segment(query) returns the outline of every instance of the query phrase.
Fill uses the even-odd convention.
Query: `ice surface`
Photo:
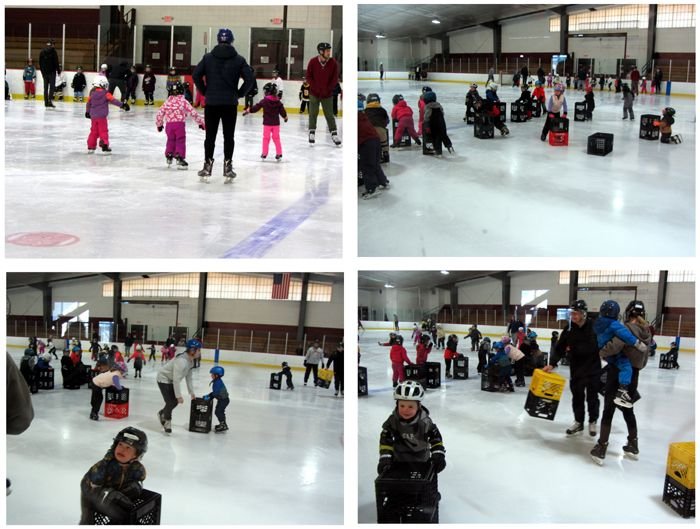
[[[5,104],[6,164],[6,235],[11,238],[18,233],[56,232],[79,237],[79,243],[63,246],[22,246],[6,242],[7,257],[128,258],[314,257],[337,258],[342,256],[342,204],[341,200],[342,150],[332,145],[323,117],[319,117],[316,146],[310,147],[307,140],[308,116],[292,114],[281,128],[284,161],[276,163],[273,143],[267,161],[261,163],[262,121],[261,113],[238,118],[235,137],[234,168],[238,175],[231,185],[223,185],[223,136],[218,133],[211,184],[200,183],[196,172],[202,168],[204,134],[191,119],[187,124],[187,172],[166,167],[164,156],[166,133],[158,133],[155,126],[156,107],[135,106],[127,113],[112,107],[108,123],[112,156],[87,155],[86,140],[91,122],[84,118],[84,104],[56,103],[56,110],[46,110],[41,102],[14,100]]]
[[[481,391],[476,371],[477,355],[465,350],[466,344],[460,341],[459,351],[469,356],[469,380],[445,381],[443,351],[432,351],[428,360],[442,363],[443,383],[439,389],[428,390],[423,402],[442,433],[447,453],[447,468],[439,475],[439,487],[442,497],[439,508],[441,523],[661,523],[685,522],[676,512],[662,502],[668,443],[694,440],[695,361],[693,354],[680,354],[680,370],[658,370],[658,353],[640,373],[639,390],[643,398],[634,406],[639,428],[639,461],[623,458],[622,447],[626,440],[626,426],[619,411],[614,415],[607,457],[601,468],[588,456],[596,441],[587,432],[568,439],[564,432],[573,421],[568,384],[553,422],[531,417],[523,410],[528,388],[516,388],[515,393],[490,393]],[[393,405],[389,348],[376,345],[378,340],[387,341],[389,332],[366,331],[360,338],[361,364],[368,368],[369,396],[359,399],[358,483],[359,509],[358,518],[361,523],[376,523],[374,484],[381,426],[392,411]],[[568,367],[559,367],[556,371],[569,380]],[[408,343],[409,357],[415,361],[415,348]]]
[[[56,389],[40,391],[32,397],[35,417],[29,429],[19,436],[7,436],[7,470],[13,490],[6,503],[8,524],[77,524],[80,512],[80,481],[89,467],[103,457],[116,433],[129,424],[147,432],[149,448],[143,459],[147,471],[146,488],[163,494],[161,524],[217,525],[240,524],[343,524],[343,399],[333,397],[333,390],[303,386],[303,372],[294,372],[295,391],[268,389],[269,373],[276,369],[225,364],[225,381],[231,401],[225,413],[230,430],[224,434],[188,432],[190,405],[187,401],[173,411],[173,433],[169,436],[163,432],[155,414],[164,403],[155,381],[156,369],[152,363],[143,369],[143,379],[132,379],[133,364],[125,384],[130,389],[129,418],[122,420],[104,419],[104,403],[97,422],[89,420],[91,392],[84,386],[79,390],[61,389],[60,364],[54,361]],[[196,396],[210,392],[209,362],[203,362],[193,376]],[[20,353],[13,355],[19,366]]]
[[[438,159],[422,155],[419,147],[398,151],[391,148],[391,163],[382,166],[393,187],[379,198],[359,203],[358,243],[360,256],[404,255],[415,256],[695,256],[695,102],[693,98],[641,95],[634,103],[635,121],[623,121],[621,96],[612,92],[595,90],[596,105],[593,122],[573,122],[574,103],[583,100],[583,92],[567,91],[571,132],[568,147],[553,147],[540,140],[543,117],[526,123],[507,123],[511,136],[482,140],[473,137],[472,126],[464,124],[466,83],[390,81],[358,81],[360,93],[378,92],[385,108],[391,112],[393,94],[402,93],[413,110],[417,128],[418,112],[417,101],[423,85],[431,86],[445,110],[448,132],[457,153]],[[685,140],[679,146],[638,139],[640,115],[659,112],[664,106],[673,106],[677,112],[673,131]],[[605,157],[586,155],[587,137],[596,132],[614,133],[614,151]],[[507,114],[510,121],[510,103],[519,97],[519,90],[505,85],[499,89],[500,100],[507,103]],[[412,241],[401,245],[395,241]],[[484,96],[483,84],[478,91]]]

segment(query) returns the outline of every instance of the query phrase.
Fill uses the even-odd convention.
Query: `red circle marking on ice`
[[[66,246],[77,243],[80,239],[76,236],[68,234],[55,232],[21,232],[6,236],[6,242],[17,245],[37,247]]]

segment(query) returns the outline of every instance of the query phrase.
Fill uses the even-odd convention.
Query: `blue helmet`
[[[234,36],[231,30],[227,28],[220,28],[217,34],[217,43],[221,44],[222,43],[232,44],[234,40]]]
[[[496,350],[500,350],[504,349],[504,345],[501,341],[497,341],[492,344],[492,348]]]
[[[213,374],[223,378],[224,375],[224,368],[220,366],[215,366],[210,369],[210,374]]]
[[[601,316],[613,319],[618,319],[620,312],[620,306],[616,301],[612,300],[606,300],[601,304],[599,312]]]
[[[432,91],[424,92],[423,99],[425,103],[436,102],[437,98],[435,93]]]
[[[197,339],[194,339],[194,338],[187,341],[186,346],[187,349],[200,349],[202,346],[201,342]]]

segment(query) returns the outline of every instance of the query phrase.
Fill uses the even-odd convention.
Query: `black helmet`
[[[625,310],[625,319],[629,319],[632,317],[636,317],[640,316],[645,319],[645,307],[643,302],[639,300],[632,300],[627,306]]]
[[[376,102],[377,103],[381,103],[381,101],[379,95],[375,93],[371,93],[367,96],[366,100],[367,104]]]
[[[675,115],[676,112],[674,108],[670,107],[667,107],[662,110],[663,114],[667,114],[667,115],[671,116]]]
[[[400,101],[404,100],[404,97],[400,94],[395,94],[392,99],[392,103],[395,105]]]
[[[397,343],[402,346],[404,339],[402,335],[397,335],[396,338]]]
[[[113,454],[116,447],[119,442],[123,442],[135,448],[139,459],[146,453],[148,446],[148,441],[145,432],[136,428],[129,426],[120,431],[115,437],[111,450]]]
[[[269,95],[276,96],[278,92],[277,85],[274,83],[267,82],[263,87],[263,91],[265,95]]]
[[[581,312],[585,314],[588,310],[586,302],[583,300],[576,300],[570,305],[570,309],[573,311]]]
[[[432,88],[429,86],[423,86],[422,89],[422,93],[431,92],[432,92]]]
[[[184,94],[184,86],[182,82],[178,81],[177,81],[170,86],[168,90],[168,95],[180,95]]]
[[[317,45],[317,51],[320,53],[326,50],[332,49],[331,44],[326,42],[322,42]]]

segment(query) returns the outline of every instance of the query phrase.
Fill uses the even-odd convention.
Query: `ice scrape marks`
[[[6,237],[6,243],[23,246],[42,247],[60,247],[72,245],[80,241],[80,238],[74,235],[56,232],[20,232],[11,234]]]

